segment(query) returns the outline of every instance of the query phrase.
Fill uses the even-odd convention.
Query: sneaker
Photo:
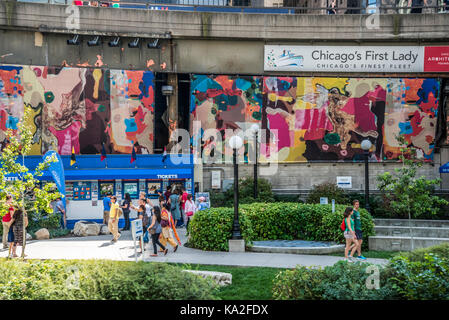
[[[350,257],[352,256],[348,257],[348,262],[352,262],[350,263],[354,262],[354,257]]]
[[[361,260],[365,260],[367,259],[363,256],[358,256],[357,258]]]
[[[178,248],[178,245],[174,248],[174,252],[176,252]]]

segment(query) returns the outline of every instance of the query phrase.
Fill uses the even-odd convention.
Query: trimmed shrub
[[[210,279],[205,279],[189,273],[181,272],[181,268],[161,263],[130,262],[98,260],[73,261],[29,261],[9,260],[1,259],[0,264],[0,299],[35,300],[65,300],[69,299],[110,300],[160,300],[165,299],[176,300],[181,299],[192,300],[215,299],[214,292],[216,287]]]
[[[239,206],[239,214],[243,238],[249,243],[258,240],[290,240],[297,239],[315,241],[333,241],[339,243],[344,242],[344,237],[340,227],[346,205],[336,205],[336,211],[332,214],[332,205],[289,203],[254,203]],[[232,231],[233,213],[233,208],[213,208],[208,210],[197,212],[189,225],[190,238],[188,243],[193,247],[205,250],[227,250]],[[365,238],[374,234],[374,225],[371,215],[364,209],[360,209],[362,224],[362,229]]]
[[[409,261],[416,262],[423,262],[427,259],[425,259],[425,255],[431,253],[435,254],[442,258],[447,259],[449,259],[449,243],[444,243],[442,244],[426,248],[418,249],[415,250],[410,252],[401,252],[397,255],[408,259]]]
[[[209,209],[196,212],[189,224],[189,241],[188,246],[196,248],[211,251],[229,251],[228,241],[232,236],[232,231],[234,214],[234,210],[231,208],[211,208]],[[246,246],[250,246],[254,237],[254,233],[251,222],[245,215],[239,214],[239,219],[242,235],[246,242]]]

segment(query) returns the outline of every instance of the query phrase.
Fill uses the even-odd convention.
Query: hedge
[[[178,300],[182,299],[191,300],[216,299],[214,292],[216,287],[210,279],[204,279],[193,274],[181,272],[181,268],[161,263],[148,263],[142,262],[134,263],[119,261],[91,260],[80,261],[76,260],[66,261],[39,261],[31,260],[27,261],[0,259],[0,300],[6,299],[59,300],[84,299],[95,300],[157,300],[161,299]]]
[[[297,267],[296,269],[280,272],[273,281],[273,298],[281,300],[301,300],[305,299],[320,300],[350,300],[354,299],[361,300],[367,299],[372,300],[421,300],[430,299],[449,300],[449,251],[449,243],[424,249],[420,249],[407,253],[401,253],[391,259],[386,266],[377,266],[379,273],[379,289],[369,289],[366,285],[367,276],[372,275],[372,271],[366,269],[371,265],[367,263],[349,263],[345,261],[339,261],[335,265],[317,269],[308,267]]]
[[[288,240],[299,239],[313,241],[332,241],[338,243],[344,243],[345,239],[340,228],[346,206],[342,205],[336,205],[334,214],[330,205],[291,203],[255,203],[239,205],[239,215],[243,237],[249,245],[254,241],[283,239]],[[189,225],[189,246],[205,250],[222,251],[228,250],[228,241],[232,236],[233,208],[213,208],[195,213]],[[365,239],[369,236],[374,234],[374,224],[371,216],[365,209],[361,209],[362,229]]]

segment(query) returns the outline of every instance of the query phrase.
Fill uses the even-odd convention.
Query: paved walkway
[[[177,252],[173,254],[173,249],[169,246],[169,253],[165,256],[160,252],[158,257],[149,257],[152,252],[152,245],[150,241],[150,245],[147,244],[143,259],[147,261],[166,262],[174,263],[216,265],[293,268],[297,265],[310,266],[327,266],[332,265],[344,257],[340,257],[317,255],[305,255],[249,252],[241,253],[219,252],[211,252],[179,246]],[[69,238],[62,238],[38,241],[34,240],[27,243],[26,252],[28,259],[104,259],[128,261],[134,261],[135,257],[132,237],[130,231],[125,231],[117,243],[111,244],[111,235]],[[368,263],[385,264],[388,260],[378,259],[367,259]],[[178,229],[182,244],[186,242],[185,229]],[[8,251],[0,251],[0,257],[7,257]],[[142,259],[142,255],[138,253],[138,260]],[[18,256],[21,252],[20,246],[17,251]]]

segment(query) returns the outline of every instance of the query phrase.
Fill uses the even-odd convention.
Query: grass
[[[279,272],[286,270],[281,268],[255,267],[236,267],[212,265],[196,265],[176,264],[183,269],[196,270],[212,271],[230,273],[232,274],[232,284],[228,286],[220,287],[217,294],[218,297],[224,300],[272,300],[272,292],[273,280]]]

